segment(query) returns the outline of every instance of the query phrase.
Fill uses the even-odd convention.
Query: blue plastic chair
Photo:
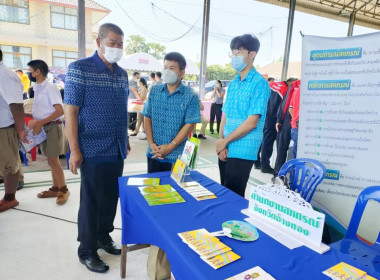
[[[351,256],[355,260],[359,261],[361,263],[365,266],[375,270],[375,271],[380,272],[380,233],[378,236],[376,242],[372,245],[366,243],[358,238],[357,233],[360,222],[368,201],[371,199],[375,200],[380,203],[380,186],[372,186],[366,188],[360,193],[355,206],[353,212],[347,231],[343,240],[341,240],[330,245],[332,247],[337,249],[343,253]]]
[[[281,168],[277,176],[286,176],[289,172],[289,184],[292,190],[297,192],[308,202],[310,202],[317,186],[324,179],[326,171],[323,164],[313,159],[303,158],[298,158],[287,161]]]

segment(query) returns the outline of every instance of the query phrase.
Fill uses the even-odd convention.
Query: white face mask
[[[162,73],[162,78],[164,82],[171,85],[176,83],[178,79],[178,78],[177,74],[173,71],[169,69],[164,69]]]
[[[110,63],[115,63],[119,61],[122,58],[123,54],[123,49],[117,48],[113,48],[105,46],[104,48],[105,48],[104,58]]]

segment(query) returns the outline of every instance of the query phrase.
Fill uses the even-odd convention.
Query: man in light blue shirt
[[[172,165],[183,151],[185,145],[185,141],[192,130],[194,125],[201,121],[198,97],[191,89],[182,85],[181,81],[185,73],[186,60],[180,53],[172,52],[166,55],[164,59],[163,84],[152,86],[147,103],[144,107],[143,113],[146,133],[149,146],[147,151],[148,173],[164,171],[171,171]]]
[[[267,105],[270,94],[270,89],[268,83],[265,78],[258,73],[253,66],[253,62],[260,47],[260,43],[257,38],[248,34],[235,37],[231,42],[230,46],[231,50],[231,63],[233,68],[239,72],[234,80],[229,85],[227,97],[223,107],[224,114],[221,125],[219,139],[216,144],[216,149],[219,159],[219,165],[221,184],[240,195],[244,197],[246,187],[253,164],[257,157],[258,150],[262,141]]]

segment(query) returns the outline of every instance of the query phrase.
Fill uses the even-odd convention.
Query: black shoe
[[[261,165],[260,161],[255,161],[254,166],[255,169],[261,169]]]
[[[214,134],[214,131],[210,131],[211,134]]]
[[[99,256],[98,254],[94,254],[96,255],[91,255],[87,257],[82,258],[80,257],[79,259],[81,263],[85,265],[87,269],[93,272],[102,273],[103,273],[109,270],[109,268],[108,264],[103,261]]]
[[[208,139],[206,137],[201,134],[199,134],[198,137],[198,139]]]
[[[262,171],[260,172],[265,173],[273,174],[274,170],[273,168],[269,167],[263,167],[262,165],[261,170]]]
[[[4,180],[2,179],[0,179],[0,184],[3,184],[4,182]]]
[[[191,137],[198,138],[197,135],[198,134],[193,134],[193,136]]]
[[[111,240],[109,241],[104,243],[100,241],[98,241],[98,248],[100,248],[107,252],[108,253],[114,255],[120,255],[121,253],[121,248],[118,244]]]
[[[19,181],[18,185],[17,190],[20,190],[24,188],[24,181]]]

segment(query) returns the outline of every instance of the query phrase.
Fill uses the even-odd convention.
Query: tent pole
[[[78,58],[81,59],[86,57],[86,50],[85,31],[85,0],[78,0]]]
[[[203,97],[204,99],[207,68],[207,58],[208,38],[209,28],[210,6],[210,1],[212,0],[204,0],[203,24],[202,39],[201,55],[200,70],[199,91],[199,97],[202,101]]]
[[[289,3],[289,10],[288,21],[287,32],[285,49],[284,54],[283,65],[281,79],[283,81],[287,79],[288,66],[289,62],[290,50],[292,33],[293,29],[294,15],[296,3],[296,0],[290,0]]]

